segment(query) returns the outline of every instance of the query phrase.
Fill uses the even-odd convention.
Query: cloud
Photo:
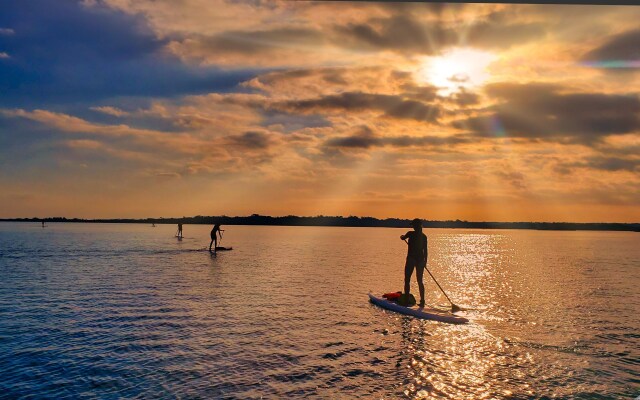
[[[534,39],[541,40],[546,36],[545,26],[541,23],[537,22],[513,22],[515,15],[507,10],[494,12],[478,22],[470,26],[468,30],[464,35],[470,45],[488,49],[495,49],[508,48],[514,45],[522,44]]]
[[[273,136],[263,132],[253,131],[249,131],[239,135],[235,135],[227,137],[227,141],[232,144],[246,149],[256,149],[261,150],[266,149],[274,145],[277,141]]]
[[[242,60],[245,64],[257,61],[262,56],[266,54],[283,51],[303,51],[307,48],[321,45],[325,40],[325,36],[317,30],[309,28],[283,27],[263,30],[229,31],[224,32],[211,36],[191,35],[181,39],[174,39],[166,46],[169,50],[183,58],[196,60],[212,64],[224,65]],[[238,58],[236,56],[248,56]]]
[[[266,165],[278,157],[285,157],[289,149],[285,147],[281,134],[267,131],[252,130],[237,134],[218,133],[213,135],[205,129],[194,131],[165,132],[132,127],[121,123],[112,125],[95,123],[75,116],[43,110],[35,110],[31,111],[19,109],[8,110],[0,109],[0,117],[22,119],[39,122],[54,132],[51,142],[54,147],[61,142],[68,150],[75,150],[73,154],[66,152],[68,156],[85,156],[90,153],[93,161],[107,162],[111,159],[116,158],[136,163],[137,167],[160,167],[176,169],[182,175],[192,175],[198,173],[239,173]],[[174,118],[180,118],[180,108],[167,108],[164,112],[173,113]],[[291,142],[300,142],[300,135],[292,135]],[[58,133],[73,135],[73,139],[68,139]]]
[[[472,92],[462,89],[461,91],[453,93],[452,95],[446,98],[459,106],[464,107],[478,104],[480,101],[480,96],[476,93]]]
[[[583,61],[592,62],[603,62],[602,67],[607,67],[607,62],[624,61],[640,61],[640,29],[636,29],[623,32],[607,39],[605,43],[585,54],[582,58]]]
[[[533,83],[529,84],[498,83],[486,86],[485,91],[489,97],[498,103],[485,110],[485,114],[454,122],[454,126],[463,129],[468,129],[481,137],[494,137],[505,134],[509,137],[552,140],[567,139],[574,142],[588,144],[598,141],[607,135],[635,133],[640,129],[640,99],[637,94],[616,94],[573,92],[561,85]]]
[[[277,108],[281,107],[286,110],[291,110],[303,112],[312,112],[324,110],[366,111],[371,110],[382,111],[385,116],[401,119],[409,119],[427,122],[436,122],[440,114],[440,110],[437,106],[428,104],[415,100],[407,99],[399,95],[374,94],[359,92],[347,92],[339,94],[331,95],[313,99],[293,100],[273,105]]]
[[[149,152],[157,152],[161,151],[183,155],[196,154],[201,154],[211,147],[210,143],[205,140],[180,132],[166,133],[149,129],[135,128],[123,124],[113,125],[94,123],[71,115],[43,110],[35,110],[31,111],[20,109],[7,110],[0,108],[0,115],[11,118],[21,118],[37,122],[62,132],[77,135],[82,135],[90,137],[98,137],[104,140],[119,141],[127,143],[130,148],[142,147]]]
[[[202,93],[210,91],[227,91],[255,74],[250,71],[223,71],[215,68],[186,65],[164,51],[169,40],[159,37],[149,29],[144,18],[119,12],[88,7],[72,1],[60,1],[54,6],[47,0],[26,0],[4,4],[0,17],[0,26],[9,26],[17,33],[10,35],[0,35],[0,51],[11,55],[12,63],[0,63],[0,106],[21,107],[32,107],[53,102],[60,104],[65,102],[92,101],[117,96],[174,96],[187,93]]]
[[[559,165],[560,170],[566,173],[575,168],[583,168],[611,172],[626,171],[633,172],[640,171],[640,158],[632,158],[626,157],[626,158],[604,155],[598,155],[589,157],[588,157],[581,161],[570,163],[563,163]]]
[[[66,145],[71,148],[78,149],[87,149],[94,150],[103,149],[105,145],[101,142],[95,140],[85,139],[78,139],[76,140],[70,140],[66,141]]]
[[[348,149],[368,149],[374,147],[393,147],[397,148],[416,147],[428,147],[449,146],[471,142],[470,138],[461,135],[451,136],[411,136],[407,135],[393,136],[383,136],[376,134],[371,128],[364,126],[356,133],[351,135],[334,137],[325,141],[324,146],[328,147]]]
[[[404,52],[418,52],[422,54],[437,54],[442,48],[457,43],[457,35],[452,31],[444,27],[441,23],[423,24],[408,15],[396,15],[389,18],[376,18],[363,23],[351,23],[344,26],[335,26],[335,31],[344,38],[344,43],[353,47],[374,50],[392,50]]]
[[[478,16],[473,22],[460,20],[453,23],[440,20],[424,20],[410,13],[399,13],[386,18],[375,17],[364,22],[333,26],[334,30],[340,37],[339,41],[343,46],[374,51],[379,50],[387,50],[410,54],[436,55],[442,53],[446,48],[465,45],[490,49],[505,48],[544,36],[544,27],[541,23],[527,22],[513,22],[513,15],[498,11],[483,18]]]
[[[175,179],[183,177],[178,173],[176,172],[157,172],[152,175],[156,177],[156,178],[165,179]]]
[[[496,171],[496,175],[509,184],[518,189],[525,189],[528,187],[525,183],[525,176],[521,172],[513,171],[508,171],[500,170]]]
[[[109,115],[117,117],[121,117],[130,115],[130,113],[122,110],[118,108],[109,106],[101,106],[97,107],[90,107],[90,109],[96,111]]]
[[[367,127],[363,127],[360,131],[353,135],[347,136],[342,136],[329,139],[325,143],[326,146],[331,147],[350,148],[367,149],[373,146],[378,146],[382,145],[382,141],[380,137],[376,136],[372,130]]]
[[[15,32],[13,29],[9,28],[0,28],[0,36],[10,36],[15,34]]]
[[[619,171],[623,170],[630,171],[636,171],[640,170],[640,159],[636,159],[611,157],[592,157],[587,160],[586,166],[591,168],[609,171]]]

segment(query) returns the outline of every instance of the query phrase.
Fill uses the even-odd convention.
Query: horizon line
[[[60,220],[88,222],[116,222],[120,221],[137,222],[135,221],[143,222],[157,220],[206,219],[226,218],[231,219],[261,218],[280,219],[288,218],[309,219],[327,218],[346,219],[371,219],[383,222],[391,220],[411,221],[413,218],[388,217],[380,218],[381,217],[351,215],[347,216],[339,215],[328,215],[320,214],[311,216],[297,215],[292,214],[276,216],[253,213],[249,215],[237,215],[233,216],[225,215],[201,215],[174,217],[142,217],[90,218],[68,217],[60,216],[50,217],[1,217],[0,221],[7,222]],[[597,222],[593,221],[585,222],[559,221],[492,221],[488,220],[482,221],[473,221],[457,219],[433,219],[421,218],[423,222],[440,223],[458,223],[481,224],[579,224],[583,225],[594,224],[610,224],[633,225],[640,225],[640,221],[636,222]]]

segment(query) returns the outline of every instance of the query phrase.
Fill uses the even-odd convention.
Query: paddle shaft
[[[429,274],[442,292],[450,303],[453,305],[455,305],[454,304],[443,289],[437,281],[435,277],[431,273],[425,265],[425,269]]]

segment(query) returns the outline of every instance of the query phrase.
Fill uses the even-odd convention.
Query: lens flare
[[[590,61],[582,62],[580,65],[588,67],[608,69],[629,69],[640,68],[640,60],[603,60],[601,61]]]

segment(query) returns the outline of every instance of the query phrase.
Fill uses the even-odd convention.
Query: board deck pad
[[[402,314],[412,316],[421,319],[457,324],[463,324],[469,322],[469,320],[463,317],[455,315],[449,312],[429,307],[420,308],[416,306],[406,307],[390,301],[384,298],[376,296],[369,292],[370,301],[374,304],[382,308]]]

